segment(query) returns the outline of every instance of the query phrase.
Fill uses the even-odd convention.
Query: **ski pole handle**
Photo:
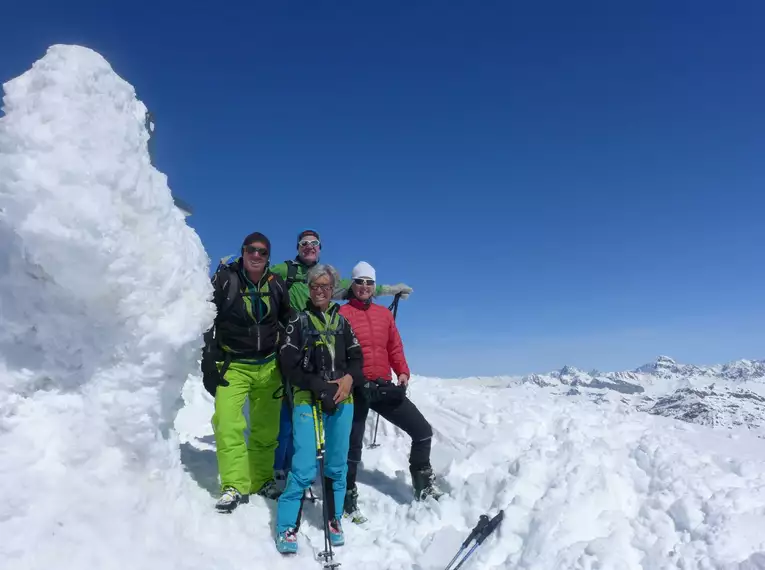
[[[477,543],[480,544],[496,529],[503,519],[504,515],[504,511],[500,510],[497,515],[490,520],[483,530],[479,535],[476,540]]]
[[[462,545],[465,549],[475,537],[479,535],[490,521],[488,516],[484,514],[485,515],[481,515],[478,522],[472,530]]]

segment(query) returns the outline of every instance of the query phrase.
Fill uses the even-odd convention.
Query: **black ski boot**
[[[358,490],[355,485],[347,489],[344,501],[344,517],[350,519],[355,524],[364,524],[368,519],[363,515],[358,507]]]
[[[435,485],[435,476],[430,465],[422,468],[416,469],[410,468],[412,479],[415,500],[420,501],[424,500],[428,497],[432,497],[437,500],[445,494]]]

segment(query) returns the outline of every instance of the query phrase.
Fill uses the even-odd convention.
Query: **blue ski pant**
[[[288,401],[284,397],[281,410],[278,440],[278,445],[275,453],[274,470],[288,472],[291,466],[291,462],[294,451],[292,432],[292,413]]]
[[[317,476],[317,447],[312,406],[308,404],[297,404],[293,412],[293,434],[294,454],[285,489],[278,501],[277,516],[277,532],[282,532],[296,526],[303,495]],[[324,475],[332,481],[332,489],[334,494],[335,512],[329,515],[341,519],[346,491],[347,461],[353,415],[353,403],[340,404],[333,415],[323,414],[325,437]]]

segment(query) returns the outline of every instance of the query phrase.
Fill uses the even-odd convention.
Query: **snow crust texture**
[[[765,469],[761,441],[750,429],[717,430],[640,412],[615,393],[597,403],[585,395],[569,396],[530,385],[492,385],[486,381],[445,380],[413,376],[410,396],[434,427],[433,462],[449,495],[438,502],[412,503],[407,461],[410,439],[402,432],[381,419],[377,449],[370,449],[374,417],[368,419],[363,460],[358,479],[361,509],[372,520],[364,527],[345,523],[347,545],[337,551],[344,567],[434,570],[444,568],[481,514],[505,509],[505,519],[497,534],[480,548],[471,568],[492,569],[727,569],[761,568],[765,543]],[[184,388],[185,405],[175,422],[188,457],[189,472],[202,486],[213,482],[205,480],[204,460],[215,461],[209,423],[212,401],[192,378]],[[323,544],[320,506],[308,505],[300,539],[302,549],[291,568],[307,568]],[[232,515],[244,526],[269,519],[269,508],[258,500]]]

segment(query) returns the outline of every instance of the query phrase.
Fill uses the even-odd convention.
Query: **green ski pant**
[[[282,398],[274,399],[274,393],[283,385],[276,359],[262,364],[251,364],[232,361],[224,376],[229,385],[216,387],[215,410],[212,420],[216,444],[216,451],[222,490],[228,487],[233,487],[243,494],[256,494],[265,483],[273,478],[273,467],[279,429]],[[246,421],[243,411],[244,403],[249,396],[250,440],[245,442]]]

